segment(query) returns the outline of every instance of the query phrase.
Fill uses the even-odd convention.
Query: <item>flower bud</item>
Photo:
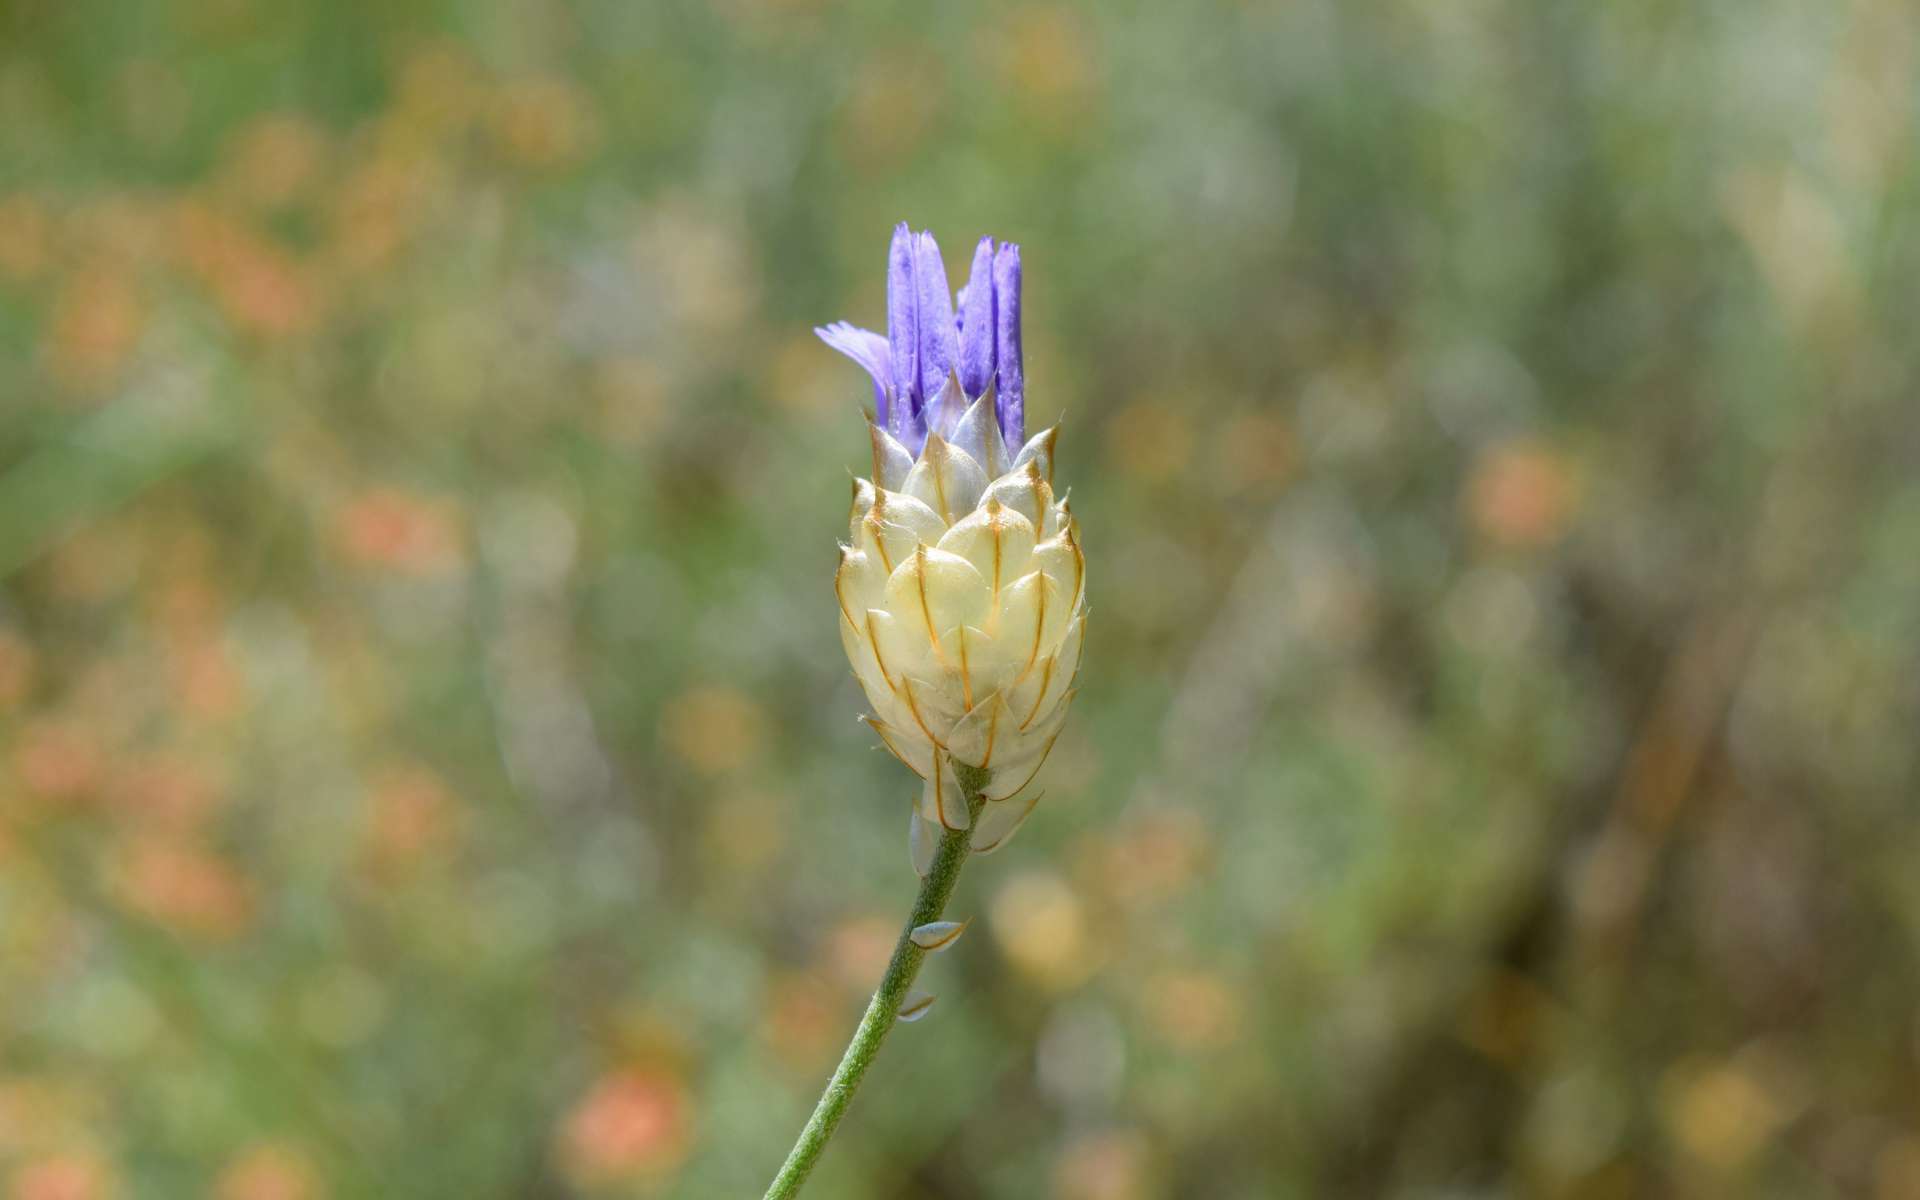
[[[1024,384],[1019,315],[1021,277],[1018,247],[982,241],[957,307],[950,302],[938,248],[929,234],[914,234],[903,225],[896,232],[889,260],[888,337],[840,323],[816,332],[865,367],[875,382],[875,418],[871,420],[872,478],[855,483],[848,544],[842,546],[835,586],[843,646],[874,711],[865,718],[891,752],[926,782],[911,823],[914,856],[922,871],[941,829],[973,829],[974,847],[987,851],[1005,842],[1033,805],[1019,799],[1056,741],[1073,698],[1085,629],[1085,567],[1077,521],[1052,486],[1056,430],[1045,430],[1024,442]],[[955,774],[955,763],[983,773],[985,809],[975,825]]]

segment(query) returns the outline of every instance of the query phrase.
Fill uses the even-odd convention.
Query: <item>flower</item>
[[[815,330],[824,341],[865,367],[874,380],[876,424],[917,456],[932,429],[949,436],[970,402],[993,392],[992,410],[1006,445],[1021,445],[1024,437],[1024,386],[1020,323],[1021,264],[1019,246],[983,237],[974,252],[969,283],[960,293],[957,310],[950,299],[944,265],[936,240],[927,232],[913,233],[904,222],[894,232],[889,258],[887,336],[861,329],[843,321]]]
[[[836,584],[843,644],[875,713],[865,718],[892,752],[926,781],[910,825],[916,867],[925,872],[940,827],[973,830],[973,847],[984,852],[1002,845],[1034,805],[1022,796],[1057,738],[1074,692],[1085,624],[1084,562],[1076,519],[1052,486],[1056,430],[1048,429],[1024,442],[1024,379],[1020,332],[1020,248],[983,237],[974,254],[970,279],[954,307],[935,239],[902,225],[895,230],[889,257],[887,337],[842,322],[816,330],[822,339],[866,368],[873,380],[872,477],[854,483],[849,544],[842,546]],[[984,774],[984,808],[975,824],[954,768],[957,762]]]

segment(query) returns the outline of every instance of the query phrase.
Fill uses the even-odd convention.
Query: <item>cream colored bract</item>
[[[954,760],[987,771],[986,805],[973,829],[973,849],[986,852],[1003,844],[1033,805],[1025,792],[1058,736],[1074,694],[1085,623],[1084,561],[1070,505],[1052,489],[1054,430],[1043,431],[1010,456],[993,416],[992,396],[973,401],[948,438],[932,432],[917,460],[887,432],[872,424],[873,478],[855,483],[850,534],[836,577],[843,644],[875,712],[867,719],[891,752],[925,781],[912,832],[917,867],[922,868],[941,827],[968,828],[968,806],[953,772]]]

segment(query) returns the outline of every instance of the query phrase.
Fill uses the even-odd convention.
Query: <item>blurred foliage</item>
[[[895,220],[1025,243],[1034,416],[1065,415],[1061,472],[1085,526],[1096,620],[1081,699],[1022,840],[968,870],[955,908],[977,931],[928,969],[937,1015],[896,1035],[813,1184],[820,1197],[1920,1197],[1920,674],[1919,186],[1914,121],[1919,16],[1900,0],[1057,3],[0,0],[0,1190],[14,1199],[759,1195],[851,1028],[914,886],[903,843],[909,779],[873,747],[834,634],[829,575],[867,383],[807,332],[838,316],[879,325],[885,236]]]

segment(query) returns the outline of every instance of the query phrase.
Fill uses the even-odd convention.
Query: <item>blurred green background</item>
[[[953,912],[977,923],[923,978],[941,1004],[891,1041],[809,1192],[823,1198],[1920,1197],[1920,346],[1920,178],[1913,121],[1920,13],[1901,0],[1011,2],[0,0],[0,1194],[14,1199],[759,1196],[838,1055],[915,888],[904,844],[910,777],[875,747],[835,635],[830,576],[868,383],[808,332],[835,317],[882,326],[886,235],[903,218],[944,237],[954,271],[982,233],[1025,244],[1031,412],[1064,422],[1060,470],[1084,527],[1095,619],[1080,701],[1021,840],[968,868]]]

